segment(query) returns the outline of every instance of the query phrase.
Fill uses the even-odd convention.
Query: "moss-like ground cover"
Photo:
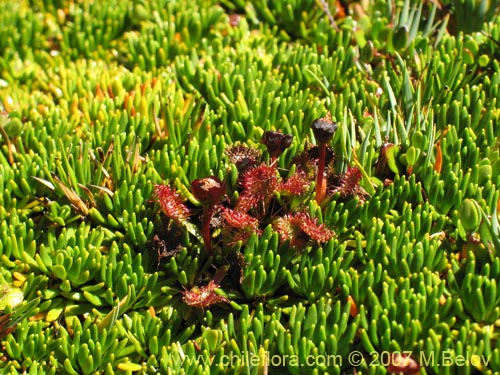
[[[1,374],[342,374],[500,374],[500,240],[499,210],[500,22],[494,1],[404,1],[382,0],[345,2],[303,0],[93,1],[0,1],[0,306]]]

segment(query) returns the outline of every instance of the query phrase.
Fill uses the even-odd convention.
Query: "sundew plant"
[[[498,2],[482,0],[272,0],[120,1],[0,0],[0,374],[211,374],[464,375],[500,373],[500,192],[500,19]]]

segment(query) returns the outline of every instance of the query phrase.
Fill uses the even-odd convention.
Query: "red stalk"
[[[333,136],[337,128],[337,125],[331,121],[331,117],[329,113],[326,117],[315,120],[312,124],[311,127],[315,136],[319,149],[318,171],[315,192],[316,190],[316,201],[319,205],[323,201],[326,195],[326,181],[324,176],[326,160],[326,146]]]
[[[225,183],[215,176],[209,176],[211,177],[202,178],[192,181],[191,186],[191,190],[196,199],[197,199],[201,202],[203,207],[202,222],[202,236],[207,251],[209,255],[213,255],[211,243],[210,223],[216,206],[222,199],[225,193]]]
[[[204,206],[203,208],[202,225],[202,235],[206,250],[209,255],[212,255],[211,236],[210,228],[210,224],[214,211],[215,205],[211,205],[213,206]]]
[[[317,203],[320,204],[326,196],[326,181],[324,177],[325,166],[326,160],[326,144],[319,144],[319,156],[318,165],[317,178],[315,190],[316,194],[315,198]]]

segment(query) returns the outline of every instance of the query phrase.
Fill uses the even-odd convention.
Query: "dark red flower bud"
[[[199,200],[203,205],[212,206],[216,204],[221,201],[225,193],[225,183],[218,178],[214,176],[209,176],[211,177],[202,178],[192,181],[191,186],[191,191],[197,200]]]
[[[222,199],[225,193],[225,183],[215,176],[209,176],[211,177],[202,178],[192,181],[191,186],[191,191],[197,200],[201,202],[203,206],[202,227],[202,234],[205,246],[209,254],[212,255],[212,250],[210,228],[210,223],[216,206]]]
[[[291,134],[284,134],[280,132],[274,131],[266,131],[262,138],[262,142],[266,147],[271,157],[275,158],[282,154],[286,148],[290,147],[293,137]]]
[[[337,128],[337,123],[332,122],[330,118],[326,117],[327,118],[322,118],[314,120],[311,126],[317,142],[320,144],[325,144],[329,142],[333,136]]]

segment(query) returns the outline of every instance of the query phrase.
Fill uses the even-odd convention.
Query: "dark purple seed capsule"
[[[210,177],[202,178],[192,181],[191,186],[191,191],[196,198],[204,205],[211,206],[221,201],[225,193],[225,183],[215,176]]]
[[[290,134],[284,134],[280,132],[274,131],[266,131],[262,138],[262,142],[266,147],[271,157],[275,158],[282,154],[286,148],[288,148],[291,144],[294,137]]]
[[[316,140],[319,144],[325,144],[329,142],[333,136],[337,128],[337,124],[326,118],[321,118],[313,121],[311,127],[315,136]]]

